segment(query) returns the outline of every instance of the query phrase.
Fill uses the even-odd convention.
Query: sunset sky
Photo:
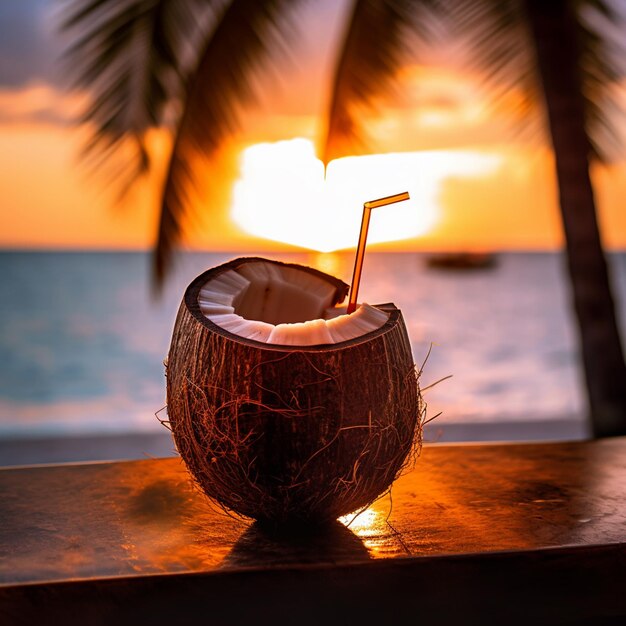
[[[407,250],[434,249],[553,249],[562,244],[551,153],[543,143],[514,136],[508,129],[506,111],[498,115],[488,112],[477,87],[477,78],[450,67],[443,54],[433,54],[427,63],[407,65],[400,74],[401,98],[381,103],[379,113],[368,119],[368,130],[377,151],[389,156],[356,157],[331,163],[326,183],[312,146],[320,131],[333,55],[347,4],[328,0],[309,4],[299,15],[299,43],[288,66],[280,67],[279,78],[265,80],[261,105],[247,114],[240,135],[224,148],[224,159],[206,173],[205,207],[185,239],[187,247],[223,250],[272,250],[288,244],[322,250],[350,247],[355,240],[362,203],[373,196],[410,190],[412,202],[374,217],[371,243],[387,240],[380,249]],[[88,178],[79,163],[78,153],[86,131],[71,124],[84,98],[64,91],[57,59],[64,44],[54,31],[52,2],[41,0],[0,0],[0,246],[11,248],[150,248],[156,231],[159,185],[159,171],[119,207],[99,180]],[[593,170],[604,241],[611,248],[626,248],[626,159]],[[151,142],[157,154],[167,155],[168,139],[163,131],[154,130]]]

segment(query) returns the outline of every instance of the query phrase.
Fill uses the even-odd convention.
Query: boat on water
[[[451,252],[445,253],[432,254],[426,258],[426,265],[432,268],[450,270],[468,270],[491,269],[497,265],[497,259],[495,254],[484,252]]]

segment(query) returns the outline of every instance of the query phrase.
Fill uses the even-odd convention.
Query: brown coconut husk
[[[199,275],[189,286],[179,310],[168,357],[167,378],[167,410],[177,449],[200,488],[221,506],[240,515],[273,524],[323,522],[362,509],[386,492],[399,474],[420,450],[425,409],[419,386],[419,371],[415,368],[401,312],[392,304],[376,305],[389,313],[389,319],[381,328],[352,340],[320,346],[282,346],[243,339],[221,328],[202,315],[197,300],[200,287],[221,272],[258,259],[239,259]],[[336,301],[344,299],[347,286],[337,279],[307,267],[292,265],[337,285]]]

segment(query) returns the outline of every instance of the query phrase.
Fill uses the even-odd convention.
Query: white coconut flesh
[[[304,270],[259,261],[247,263],[235,269],[226,270],[204,284],[199,293],[198,302],[203,315],[225,330],[244,338],[272,344],[289,345],[317,345],[338,343],[365,335],[383,326],[389,318],[389,313],[367,304],[361,304],[353,314],[345,314],[345,308],[331,307],[336,286],[313,274]]]

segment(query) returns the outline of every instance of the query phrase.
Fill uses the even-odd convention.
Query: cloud
[[[85,101],[85,97],[79,94],[69,94],[47,83],[39,82],[19,87],[0,89],[0,124],[10,124],[40,123],[61,126],[66,126],[74,122],[78,113]]]
[[[374,112],[370,114],[363,125],[367,130],[371,142],[379,151],[402,150],[428,150],[455,149],[465,146],[479,146],[488,147],[506,143],[539,145],[544,139],[539,122],[538,110],[529,111],[524,109],[524,96],[518,88],[497,95],[487,87],[484,77],[452,68],[417,65],[406,65],[398,74],[398,88],[391,99],[382,100]]]

